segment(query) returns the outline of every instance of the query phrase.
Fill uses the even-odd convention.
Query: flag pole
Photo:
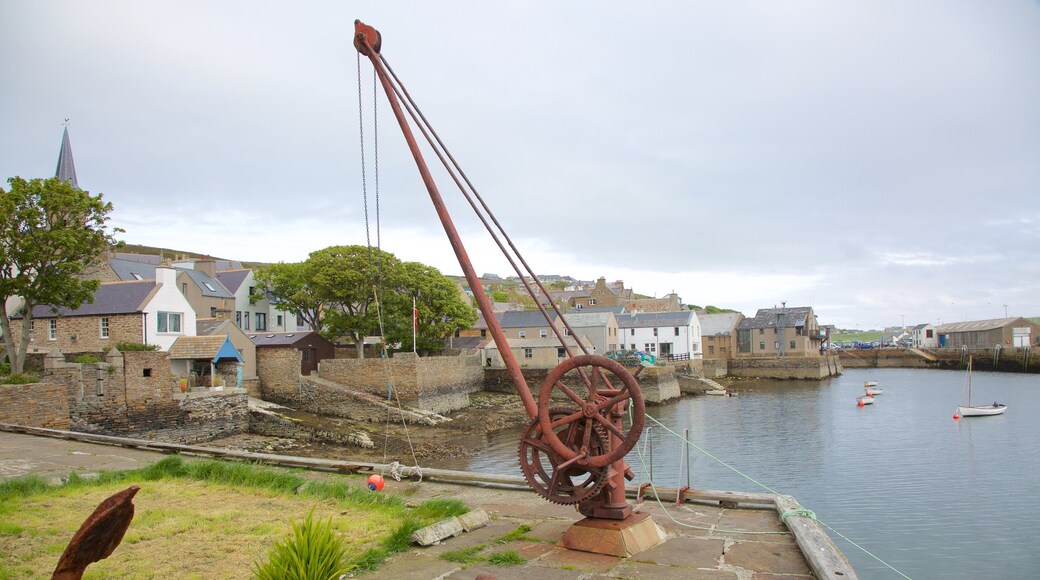
[[[416,299],[413,294],[413,354],[417,353],[416,348],[416,342],[418,321],[417,317],[418,315],[416,307]]]

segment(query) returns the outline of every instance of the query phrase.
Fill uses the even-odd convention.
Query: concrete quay
[[[388,479],[385,492],[400,493],[416,504],[431,498],[450,497],[486,511],[493,519],[488,526],[450,538],[435,545],[396,554],[374,574],[384,578],[461,579],[487,578],[535,580],[552,579],[633,578],[721,580],[805,579],[822,576],[847,579],[857,577],[841,554],[824,564],[830,571],[813,575],[813,564],[805,556],[805,534],[792,533],[797,526],[817,525],[801,517],[789,517],[785,526],[778,511],[784,504],[768,505],[764,495],[734,494],[727,500],[705,500],[701,498],[727,496],[724,492],[699,492],[692,489],[683,505],[674,506],[675,491],[658,501],[653,496],[635,504],[637,511],[648,512],[667,534],[666,542],[627,559],[564,549],[558,543],[565,530],[583,517],[572,507],[551,504],[530,490],[499,484],[463,484],[434,480],[435,469],[423,482]],[[0,479],[33,473],[54,480],[76,470],[81,476],[100,471],[140,468],[165,456],[161,444],[150,450],[0,430]],[[502,567],[483,562],[467,566],[438,558],[441,554],[487,544],[482,556],[511,549],[526,561],[522,564]],[[493,542],[523,525],[530,526],[529,541]],[[214,449],[197,448],[202,455],[213,455]],[[362,472],[369,467],[359,463],[350,466]]]

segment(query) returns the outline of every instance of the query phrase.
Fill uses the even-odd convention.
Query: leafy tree
[[[397,292],[384,293],[384,341],[390,345],[400,345],[401,349],[408,350],[413,338],[412,298],[414,297],[418,323],[415,333],[416,351],[426,353],[440,349],[457,330],[471,327],[477,318],[475,311],[461,296],[458,286],[436,268],[416,262],[403,262],[401,266]]]
[[[356,345],[359,359],[363,357],[364,337],[379,334],[378,312],[375,306],[376,288],[392,289],[399,288],[401,262],[392,253],[364,246],[352,245],[330,247],[311,253],[305,264],[306,275],[316,298],[326,307],[322,334],[328,338],[347,337]]]
[[[46,304],[55,310],[60,307],[75,308],[91,300],[100,283],[96,280],[85,280],[78,278],[113,239],[105,227],[112,209],[111,202],[104,202],[102,194],[94,196],[58,178],[25,180],[19,177],[8,178],[9,190],[0,189],[0,323],[5,346],[5,356],[10,360],[12,372],[16,374],[22,372],[29,339],[29,330],[33,307]],[[2,306],[13,297],[21,297],[22,328],[19,337],[15,340],[7,310]]]
[[[328,306],[318,294],[311,280],[310,268],[315,263],[311,261],[299,263],[280,263],[271,265],[256,271],[255,278],[257,283],[254,292],[257,297],[271,295],[279,307],[303,318],[313,331],[321,333],[322,329],[322,313]]]

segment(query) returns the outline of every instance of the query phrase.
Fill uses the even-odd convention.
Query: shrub
[[[159,345],[150,345],[134,342],[121,342],[123,341],[117,343],[115,348],[121,352],[142,351],[154,351],[159,350]]]
[[[82,364],[92,364],[101,362],[101,359],[96,356],[88,354],[77,356],[74,362]]]
[[[292,522],[292,535],[277,544],[269,552],[267,562],[254,564],[253,573],[255,578],[263,580],[320,580],[337,579],[342,575],[350,572],[351,568],[344,563],[345,549],[342,541],[332,530],[331,517],[323,522],[314,522],[314,511],[313,508],[303,523]]]
[[[39,377],[34,373],[20,373],[0,378],[0,384],[9,384],[18,385],[29,384],[39,382]]]

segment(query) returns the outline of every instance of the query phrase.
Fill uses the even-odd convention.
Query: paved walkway
[[[801,552],[773,509],[723,508],[719,506],[687,503],[678,508],[666,503],[666,510],[651,499],[640,504],[636,509],[649,512],[668,534],[667,542],[627,559],[568,550],[555,545],[565,530],[582,517],[571,507],[551,504],[533,492],[482,487],[389,480],[386,491],[400,493],[417,503],[433,497],[451,497],[487,511],[493,518],[489,526],[445,540],[442,544],[398,554],[378,570],[378,577],[401,579],[473,579],[483,574],[502,580],[528,580],[618,578],[721,580],[811,579],[809,568]],[[0,478],[35,473],[54,481],[74,470],[82,475],[99,471],[138,468],[164,457],[161,453],[5,432],[0,432]],[[481,562],[467,566],[440,559],[440,554],[486,544],[481,556],[512,549],[527,561],[516,566],[496,566]],[[494,541],[524,524],[532,528],[527,535],[536,540],[501,543]],[[767,534],[740,533],[736,532],[772,532]]]

